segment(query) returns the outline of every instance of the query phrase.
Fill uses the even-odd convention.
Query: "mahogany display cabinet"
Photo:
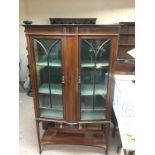
[[[41,154],[43,145],[50,144],[65,144],[88,145],[99,147],[102,147],[107,154],[108,150],[108,135],[110,130],[111,114],[113,90],[112,79],[112,75],[114,71],[114,66],[117,54],[120,26],[119,24],[111,25],[81,24],[62,24],[40,25],[32,25],[24,25],[27,43],[28,52],[29,56],[30,74],[32,82],[32,89],[34,102],[35,116],[39,147],[39,151]],[[40,134],[40,123],[48,123],[53,123],[45,129],[43,135]]]

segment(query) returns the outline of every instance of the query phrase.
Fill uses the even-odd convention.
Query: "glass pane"
[[[111,40],[109,39],[82,39],[81,42],[81,119],[84,120],[105,119],[106,107],[107,86],[108,82],[109,59],[110,53],[110,48]]]
[[[62,70],[61,65],[62,67],[61,60],[61,40],[59,39],[34,39],[34,48],[36,64],[37,78],[38,89],[39,101],[40,115],[41,117],[54,118],[63,118],[63,113],[62,94],[62,87],[61,83],[62,75]]]

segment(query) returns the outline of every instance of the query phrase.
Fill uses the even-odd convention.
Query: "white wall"
[[[97,18],[97,23],[99,24],[116,23],[124,21],[135,21],[135,1],[133,0],[20,0],[20,23],[21,25],[23,20],[32,20],[34,24],[49,24],[49,17],[61,17],[61,18],[65,17],[90,18],[92,17]],[[25,42],[24,29],[20,27],[20,48],[19,46],[20,57],[22,61],[22,71],[21,80],[25,80],[26,76],[26,72],[27,68],[26,67],[27,61],[26,54],[27,56],[27,51],[25,50],[26,46]]]
[[[26,76],[28,72],[27,65],[28,64],[27,57],[26,44],[26,40],[24,32],[24,27],[20,26],[22,25],[22,21],[26,19],[27,19],[27,12],[26,12],[27,10],[25,6],[26,4],[25,5],[25,0],[20,0],[19,3],[19,14],[20,12],[19,19],[20,20],[19,23],[20,23],[19,30],[19,57],[21,64],[20,75],[19,79],[20,81],[24,81],[26,80]]]

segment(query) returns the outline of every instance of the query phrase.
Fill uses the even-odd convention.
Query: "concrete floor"
[[[20,117],[19,124],[20,130],[19,128],[20,134],[19,132],[20,141],[19,139],[20,145],[20,155],[39,155],[38,148],[37,138],[36,131],[34,112],[33,106],[33,102],[32,97],[27,96],[26,93],[20,93],[19,96],[20,101],[19,102],[19,111]],[[75,145],[57,145],[53,144],[55,145],[50,145],[43,147],[43,151],[42,154],[45,155],[104,155],[104,150],[100,148],[96,147],[87,146]],[[109,147],[109,151],[108,155],[117,155],[116,150],[117,147],[120,143],[119,135],[116,133],[116,137],[112,139],[110,134]]]

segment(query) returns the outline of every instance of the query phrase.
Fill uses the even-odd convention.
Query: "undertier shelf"
[[[49,127],[44,133],[42,139],[41,138],[41,143],[42,145],[55,144],[65,144],[82,145],[88,145],[92,146],[101,147],[105,149],[106,149],[106,141],[104,132],[100,130],[92,129],[85,129],[67,128]]]

